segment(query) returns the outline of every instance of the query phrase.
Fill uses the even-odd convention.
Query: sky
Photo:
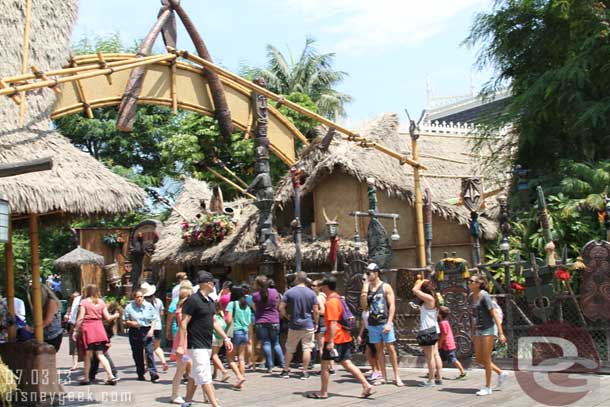
[[[241,65],[262,66],[266,59],[266,45],[271,43],[286,54],[290,51],[296,56],[302,49],[307,37],[315,38],[318,51],[336,53],[334,68],[350,74],[337,89],[352,96],[355,100],[346,107],[348,117],[341,120],[343,124],[353,126],[386,112],[398,113],[402,122],[406,121],[405,108],[416,118],[427,105],[428,88],[436,98],[467,95],[478,90],[491,76],[490,70],[480,71],[475,66],[477,50],[460,44],[467,36],[475,15],[490,9],[492,0],[229,0],[212,2],[208,0],[181,0],[182,5],[196,24],[215,62],[233,71],[238,71]],[[78,21],[73,34],[73,43],[84,36],[93,37],[118,32],[126,45],[131,45],[135,40],[143,38],[155,21],[160,4],[159,0],[80,0]],[[186,33],[182,28],[178,35],[178,49],[194,50]],[[163,43],[158,39],[159,50]]]

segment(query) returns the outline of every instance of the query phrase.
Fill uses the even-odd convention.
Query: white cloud
[[[301,14],[307,23],[316,25],[316,30],[321,30],[336,35],[338,41],[336,50],[346,52],[362,52],[379,47],[417,45],[439,32],[450,23],[451,18],[460,12],[472,9],[476,6],[489,4],[490,0],[285,0],[281,2],[294,13]]]

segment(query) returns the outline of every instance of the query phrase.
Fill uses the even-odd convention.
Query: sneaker
[[[436,385],[435,383],[430,381],[431,380],[427,380],[418,384],[418,387],[428,388],[433,387],[437,386]]]
[[[151,381],[152,383],[156,383],[159,382],[159,376],[157,375],[152,375],[151,377]]]
[[[181,405],[185,404],[185,400],[182,397],[178,396],[172,400],[172,404],[177,404]]]
[[[306,380],[310,378],[310,374],[307,372],[302,372],[301,375],[300,379],[302,380]]]
[[[144,381],[146,380],[144,376],[138,376],[137,380],[140,381]]]
[[[282,378],[289,379],[290,377],[290,371],[289,371],[285,369],[283,371],[282,369],[281,376]]]
[[[467,375],[468,374],[464,373],[462,374],[461,374],[454,379],[456,380],[465,380]]]
[[[435,385],[443,385],[443,383],[442,379],[435,379]]]
[[[492,389],[487,387],[483,388],[476,393],[477,396],[487,396],[492,395]]]
[[[381,373],[377,372],[372,372],[369,378],[372,381],[374,381],[383,377]]]
[[[508,378],[509,376],[508,372],[504,371],[498,376],[497,387],[499,389]]]

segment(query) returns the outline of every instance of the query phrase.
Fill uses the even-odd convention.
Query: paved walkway
[[[409,369],[401,369],[401,376],[407,387],[399,388],[393,385],[377,386],[375,395],[369,401],[358,398],[362,388],[347,372],[340,370],[332,377],[329,390],[331,398],[327,400],[310,400],[304,397],[305,392],[319,390],[319,376],[313,376],[305,382],[296,378],[286,379],[260,372],[248,374],[244,390],[240,392],[231,390],[230,384],[216,383],[217,395],[223,407],[238,406],[334,406],[408,406],[417,407],[450,406],[534,407],[542,405],[525,394],[512,373],[506,385],[489,397],[477,397],[474,393],[479,389],[484,373],[479,369],[468,370],[468,378],[463,381],[449,380],[457,375],[455,369],[446,369],[443,374],[447,378],[442,386],[426,389],[416,387],[425,373],[424,369]],[[141,382],[137,381],[127,337],[114,337],[111,354],[119,370],[122,380],[114,387],[96,384],[88,386],[78,386],[82,372],[78,370],[69,376],[65,374],[72,363],[67,353],[67,337],[58,356],[58,366],[66,383],[64,404],[78,406],[121,406],[142,407],[170,405],[171,380],[175,368],[171,363],[169,373],[161,373],[160,383]],[[591,393],[571,406],[594,407],[610,406],[610,376],[595,376],[600,380]],[[562,405],[563,396],[550,394],[543,398],[553,405]],[[194,406],[202,406],[202,392],[197,390]],[[568,379],[567,374],[553,378],[555,384]],[[104,379],[106,374],[100,373],[97,378]],[[181,386],[183,396],[185,387]]]

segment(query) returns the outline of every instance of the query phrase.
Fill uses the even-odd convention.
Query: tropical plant
[[[345,116],[345,105],[352,101],[352,97],[335,89],[348,74],[346,72],[334,70],[333,66],[335,53],[319,53],[315,47],[315,40],[307,38],[303,49],[297,60],[289,50],[287,57],[279,49],[272,45],[267,45],[267,65],[263,68],[243,68],[244,74],[251,77],[261,76],[265,80],[268,88],[274,92],[284,95],[289,95],[296,92],[308,95],[318,108],[319,113],[331,119]]]
[[[532,171],[531,177],[556,173],[561,167],[561,159],[595,162],[610,156],[610,97],[610,23],[610,0],[495,0],[492,11],[477,15],[466,44],[480,46],[479,66],[493,68],[495,74],[482,91],[486,96],[509,86],[512,96],[498,114],[485,116],[482,125],[495,129],[511,123],[514,130],[517,163]]]

